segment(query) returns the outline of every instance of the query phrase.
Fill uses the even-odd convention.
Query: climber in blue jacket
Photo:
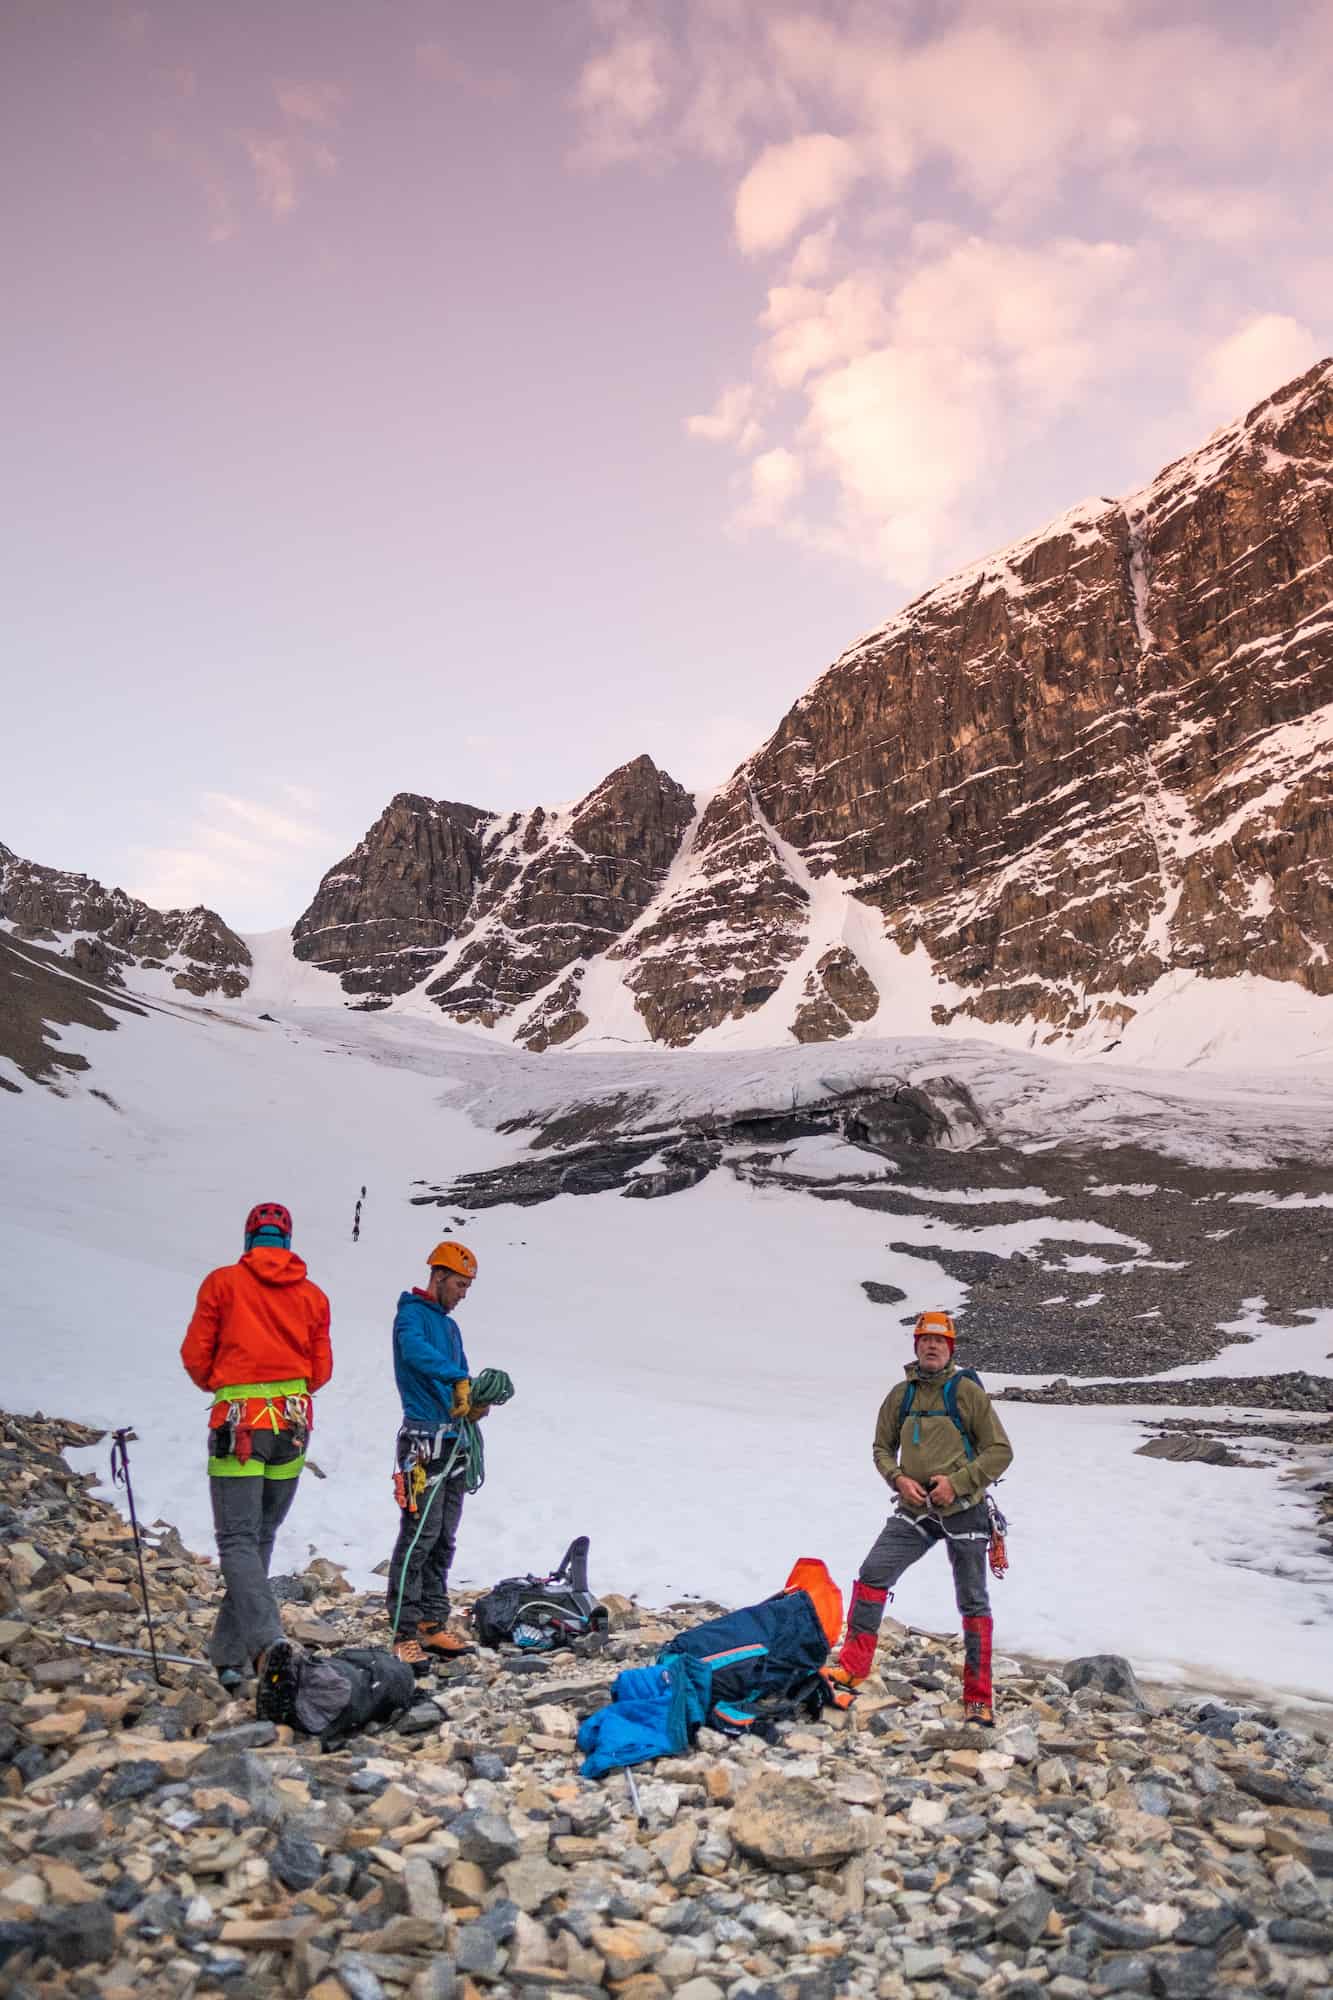
[[[477,1273],[477,1257],[461,1243],[446,1240],[435,1247],[428,1260],[430,1276],[428,1287],[401,1294],[393,1326],[393,1363],[403,1414],[396,1445],[394,1487],[400,1516],[398,1534],[388,1571],[387,1600],[396,1656],[420,1674],[429,1670],[433,1660],[447,1660],[473,1650],[470,1642],[448,1629],[450,1607],[448,1581],[465,1494],[465,1465],[457,1449],[461,1419],[481,1417],[485,1410],[471,1403],[471,1377],[461,1334],[451,1313],[464,1300]]]

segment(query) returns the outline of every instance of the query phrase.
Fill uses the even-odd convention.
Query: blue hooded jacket
[[[450,1426],[455,1384],[471,1375],[458,1326],[449,1314],[425,1293],[415,1290],[401,1293],[393,1326],[393,1356],[395,1377],[405,1422],[432,1429]]]

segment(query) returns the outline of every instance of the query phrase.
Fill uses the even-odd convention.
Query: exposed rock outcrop
[[[689,1043],[703,1030],[762,1006],[777,993],[785,969],[804,944],[807,894],[782,861],[769,830],[761,822],[748,785],[740,775],[712,799],[699,825],[689,873],[637,932],[609,955],[629,962],[625,980],[654,1040],[677,1046]]]
[[[293,932],[295,955],[338,975],[346,993],[395,996],[431,979],[425,990],[449,1018],[491,1026],[535,1002],[518,1027],[518,1037],[535,1050],[561,1043],[588,1023],[579,1006],[581,966],[611,946],[637,921],[659,891],[694,814],[691,795],[644,755],[612,772],[587,798],[572,806],[496,816],[476,807],[399,794],[350,855],[329,871]]]
[[[850,1033],[854,1022],[872,1020],[879,1007],[879,992],[862,964],[845,944],[828,949],[805,979],[802,1002],[790,1030],[798,1042],[813,1042],[840,1038]]]
[[[346,993],[391,996],[410,990],[432,969],[463,923],[470,908],[480,872],[482,836],[492,817],[478,807],[399,793],[353,851],[324,876],[311,903],[292,929],[295,956],[339,976]]]
[[[659,891],[693,815],[693,798],[645,755],[616,770],[575,807],[513,816],[488,836],[478,891],[458,943],[427,992],[452,1018],[491,1025],[538,995],[566,968],[606,951],[638,920]],[[568,1038],[577,1011],[577,990],[567,979],[558,991],[569,999],[538,1009],[532,1023],[531,1044],[540,1047]]]
[[[117,887],[109,890],[88,875],[51,868],[26,860],[0,845],[0,918],[11,923],[18,938],[49,945],[71,958],[81,973],[103,984],[123,984],[126,972],[137,968],[171,970],[174,986],[202,997],[216,993],[234,999],[247,989],[251,957],[248,947],[214,911],[203,906],[159,911]]]

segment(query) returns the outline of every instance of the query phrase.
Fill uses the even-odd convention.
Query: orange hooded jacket
[[[305,1261],[287,1249],[260,1245],[244,1254],[238,1263],[214,1270],[204,1279],[180,1353],[185,1369],[199,1388],[213,1391],[227,1386],[304,1378],[312,1395],[327,1383],[332,1373],[329,1299],[308,1277]]]

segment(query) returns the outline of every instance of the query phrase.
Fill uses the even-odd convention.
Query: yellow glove
[[[454,1386],[450,1417],[465,1417],[471,1415],[471,1378],[461,1378]]]

